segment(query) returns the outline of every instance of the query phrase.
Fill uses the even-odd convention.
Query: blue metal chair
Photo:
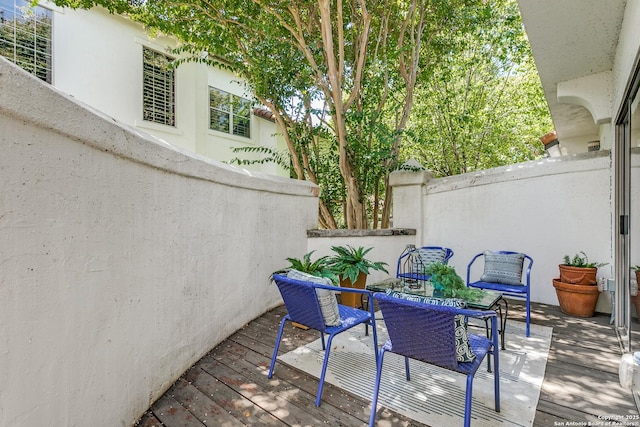
[[[341,288],[292,279],[279,275],[272,276],[281,294],[288,313],[281,321],[268,375],[268,379],[272,377],[285,323],[289,321],[298,323],[320,332],[322,347],[325,353],[321,371],[315,405],[320,406],[322,391],[333,338],[338,334],[360,324],[371,325],[374,345],[374,357],[377,361],[377,350],[378,346],[373,303],[371,304],[369,311],[338,305],[341,325],[335,326],[326,326],[316,292],[317,289],[325,289],[333,291],[360,293],[367,294],[370,299],[373,292],[362,289],[348,288]],[[328,339],[326,343],[324,334],[328,334]]]
[[[410,381],[409,358],[438,366],[467,376],[466,385],[464,423],[465,427],[470,427],[473,377],[487,353],[493,353],[494,371],[494,395],[496,412],[500,412],[499,363],[499,352],[497,326],[497,316],[495,311],[477,311],[460,308],[436,305],[399,299],[382,293],[375,293],[374,298],[379,304],[390,338],[382,347],[379,353],[369,426],[373,427],[375,423],[376,409],[385,352],[392,352],[405,357],[406,380]],[[456,337],[454,323],[457,315],[491,320],[492,340],[482,335],[469,334],[469,344],[476,357],[474,362],[458,362],[456,354]]]
[[[428,251],[444,251],[444,257],[441,262],[446,265],[449,259],[454,255],[453,249],[437,246],[425,246],[418,248],[406,249],[397,260],[396,278],[427,282],[429,280],[430,276],[423,273],[421,270],[429,264],[421,262],[420,253]]]
[[[520,278],[520,284],[516,284],[500,283],[492,281],[483,281],[482,277],[476,281],[471,282],[472,270],[474,263],[482,257],[484,260],[485,252],[480,253],[475,256],[468,265],[466,283],[468,287],[493,290],[501,292],[504,296],[516,298],[525,300],[526,306],[526,336],[530,337],[530,278],[531,268],[533,264],[533,259],[524,253],[511,251],[496,251],[495,254],[512,255],[522,254],[524,256],[523,263],[522,274]],[[505,323],[508,316],[508,305],[504,299],[506,308],[505,319]],[[477,267],[474,271],[481,271]]]

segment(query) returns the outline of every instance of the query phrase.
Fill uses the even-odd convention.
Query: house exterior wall
[[[282,302],[276,287],[267,280],[287,256],[303,254],[306,249],[306,230],[317,225],[318,187],[307,182],[246,171],[195,155],[138,131],[135,127],[119,123],[104,114],[86,109],[84,105],[0,58],[0,221],[0,302],[0,426],[88,426],[97,424],[112,426],[129,426],[194,362],[246,323]]]
[[[142,120],[142,48],[146,47],[170,55],[168,49],[176,47],[175,41],[167,37],[151,37],[146,34],[141,25],[97,7],[90,10],[75,10],[42,4],[54,11],[52,35],[53,67],[53,86],[116,119],[178,146],[216,160],[227,161],[239,156],[231,151],[233,147],[264,146],[275,148],[283,145],[275,122],[256,116],[251,117],[251,139],[209,130],[209,104],[208,85],[251,100],[251,95],[237,77],[228,71],[194,63],[184,63],[176,69],[176,127],[168,126]],[[243,168],[281,175],[288,175],[287,171],[272,164],[243,166]],[[241,154],[247,158],[257,158],[248,154]]]
[[[466,278],[466,268],[473,256],[485,250],[512,250],[526,253],[533,258],[531,300],[558,306],[552,279],[558,277],[558,264],[562,263],[564,255],[573,255],[580,251],[585,251],[591,260],[610,264],[599,269],[599,276],[610,278],[613,252],[611,157],[609,150],[528,162],[450,177],[427,180],[425,184],[411,175],[429,173],[393,172],[391,180],[394,190],[394,227],[416,227],[411,211],[420,209],[423,213],[417,227],[417,245],[449,246],[456,254],[448,261],[462,277]],[[611,312],[609,294],[601,294],[597,310],[603,312]],[[407,197],[408,193],[415,194],[418,185],[421,197]]]

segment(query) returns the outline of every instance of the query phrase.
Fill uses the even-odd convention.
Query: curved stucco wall
[[[0,426],[86,426],[90,425],[129,426],[190,365],[247,322],[280,303],[279,293],[267,280],[270,273],[283,265],[286,256],[299,256],[306,251],[306,230],[317,225],[317,187],[308,183],[252,173],[191,155],[92,111],[0,58],[0,274]]]

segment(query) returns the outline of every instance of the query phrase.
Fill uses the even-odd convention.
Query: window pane
[[[233,133],[236,135],[250,138],[250,118],[251,104],[249,100],[235,96],[233,96],[233,120],[234,126]]]
[[[149,121],[171,126],[175,126],[175,81],[174,70],[170,68],[171,58],[167,56],[149,49],[143,47],[143,119]]]
[[[222,111],[211,109],[210,112],[210,129],[219,131],[229,133],[230,123],[229,114]]]
[[[250,138],[250,120],[241,116],[234,115],[233,120],[234,118],[234,134],[240,136],[247,137],[245,138]]]
[[[230,98],[229,93],[214,88],[210,88],[210,108],[219,110],[227,112],[230,111]]]
[[[233,110],[234,114],[245,117],[249,117],[250,113],[251,105],[249,100],[235,96],[233,96]]]

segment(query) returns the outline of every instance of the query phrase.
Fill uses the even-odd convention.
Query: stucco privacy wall
[[[0,321],[0,426],[114,426],[129,426],[188,367],[235,330],[281,302],[277,289],[268,283],[268,274],[281,267],[284,257],[303,254],[306,249],[306,230],[317,225],[317,187],[309,183],[251,173],[193,156],[93,112],[0,58]]]
[[[610,151],[603,151],[546,159],[445,178],[431,179],[429,172],[393,172],[391,179],[394,190],[394,227],[407,227],[418,220],[417,233],[418,244],[448,246],[456,252],[450,262],[462,277],[466,277],[467,265],[474,255],[485,250],[513,250],[527,253],[535,259],[532,274],[532,301],[558,305],[552,281],[558,274],[558,267],[564,255],[585,251],[592,260],[610,264],[599,269],[599,276],[611,277],[613,237],[611,195],[612,184]],[[601,294],[598,311],[611,312],[608,294]]]

